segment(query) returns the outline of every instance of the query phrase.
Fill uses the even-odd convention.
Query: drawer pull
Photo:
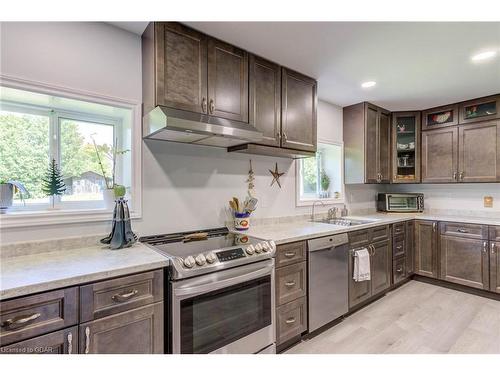
[[[113,301],[118,302],[124,302],[130,299],[138,293],[138,290],[134,290],[131,290],[122,294],[116,294],[112,296]]]
[[[285,282],[285,286],[290,287],[295,286],[296,284],[296,282],[294,281],[287,281],[289,282]]]
[[[84,353],[87,354],[89,353],[90,349],[90,328],[88,327],[86,327],[85,332],[85,338],[86,336],[85,345],[85,349]]]
[[[401,267],[399,267],[395,270],[399,273],[401,273],[403,270],[403,268]]]
[[[456,230],[460,233],[468,233],[468,231],[466,229],[460,228]]]
[[[496,251],[495,250],[495,243],[491,243],[491,254],[494,255],[495,255]]]
[[[72,333],[68,333],[67,337],[68,343],[68,354],[72,354]]]
[[[286,324],[292,324],[296,322],[296,319],[294,318],[289,318],[285,320]]]
[[[284,252],[284,256],[288,258],[293,258],[296,254],[296,252],[286,252],[285,254]]]
[[[396,247],[397,250],[401,250],[402,249],[402,245],[400,245]]]
[[[19,316],[9,319],[2,323],[1,326],[6,329],[17,329],[29,324],[39,318],[42,315],[39,313],[35,313],[31,315],[27,315]]]

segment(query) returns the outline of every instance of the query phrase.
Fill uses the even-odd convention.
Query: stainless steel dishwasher
[[[308,243],[308,252],[309,256],[308,265],[308,307],[309,333],[336,319],[348,312],[348,237],[346,233],[343,234],[309,240]]]

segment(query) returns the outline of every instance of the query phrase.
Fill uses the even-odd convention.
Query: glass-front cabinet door
[[[392,183],[413,183],[420,182],[420,112],[397,112],[393,113],[392,132]]]

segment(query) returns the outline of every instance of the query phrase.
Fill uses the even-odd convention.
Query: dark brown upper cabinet
[[[441,128],[456,125],[458,124],[458,119],[459,115],[458,104],[451,104],[453,105],[442,106],[429,109],[422,112],[422,129],[423,131]]]
[[[250,102],[249,121],[260,131],[263,133],[263,138],[260,144],[271,146],[281,146],[281,105],[280,101],[281,95],[281,67],[274,63],[250,54],[249,74]]]
[[[208,113],[207,72],[207,50],[208,36],[175,22],[160,22],[149,24],[143,35],[142,51],[143,59],[143,90],[144,114],[158,105],[200,113]]]
[[[422,174],[422,183],[435,183],[458,182],[458,127],[451,127],[446,128],[423,132],[421,137],[422,143],[421,149],[422,151],[422,160],[421,164]]]
[[[144,114],[159,105],[175,109],[210,115],[226,119],[248,123],[248,53],[240,49],[210,37],[176,22],[155,22],[149,24],[142,37],[143,73],[143,90]]]
[[[317,145],[317,84],[316,80],[286,68],[282,68],[281,121],[281,146],[287,148],[315,152]]]
[[[459,123],[462,124],[474,122],[485,121],[496,119],[500,118],[500,94],[492,96],[476,99],[460,103],[459,108]]]
[[[392,114],[392,183],[415,183],[420,182],[420,112],[398,112]]]
[[[463,125],[430,131],[422,132],[422,182],[440,183],[451,182],[495,182],[500,181],[500,121],[492,121],[483,123]]]
[[[391,179],[391,112],[367,102],[364,102],[343,108],[343,123],[345,166],[345,181],[348,184],[365,183],[389,183]]]
[[[232,120],[244,122],[248,122],[248,53],[236,47],[209,37],[208,40],[208,113],[215,116]]]
[[[459,157],[458,178],[459,182],[493,182],[500,181],[500,121],[492,121],[486,123],[463,125],[459,126],[459,135],[458,142]]]

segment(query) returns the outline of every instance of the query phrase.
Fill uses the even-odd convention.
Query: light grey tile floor
[[[419,353],[495,353],[500,354],[500,301],[493,300],[449,289],[415,281],[411,281],[361,310],[348,317],[344,321],[313,338],[302,342],[288,350],[287,354],[306,354],[337,353],[346,354],[355,353],[359,354],[368,353],[402,353],[406,354]]]

